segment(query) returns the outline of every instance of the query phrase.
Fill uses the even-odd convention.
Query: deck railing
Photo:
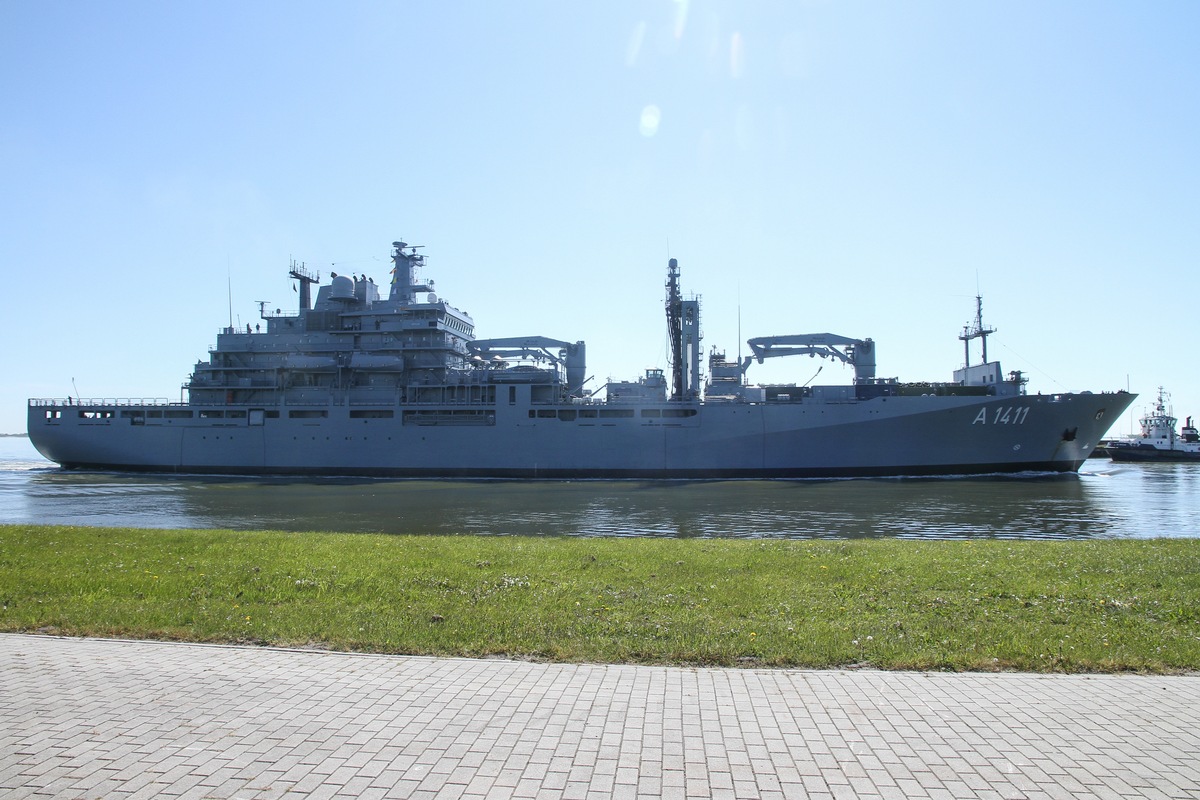
[[[83,407],[110,406],[118,407],[139,406],[158,406],[183,405],[183,403],[173,402],[163,397],[151,398],[82,398],[68,397],[64,398],[30,398],[28,402],[31,407],[51,407],[55,406],[66,407],[78,406]]]

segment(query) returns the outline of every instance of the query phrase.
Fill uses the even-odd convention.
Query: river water
[[[211,477],[63,471],[41,457],[25,438],[0,437],[0,523],[33,523],[170,528],[210,528],[444,534],[776,538],[1131,538],[1200,536],[1200,464],[1117,465],[1106,459],[1090,459],[1078,475],[918,479],[763,481],[555,481],[549,482]]]

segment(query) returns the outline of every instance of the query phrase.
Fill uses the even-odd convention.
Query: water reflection
[[[162,527],[203,527],[503,535],[831,538],[871,537],[950,538],[976,537],[1055,538],[1173,535],[1160,529],[1133,530],[1139,517],[1127,496],[1114,497],[1109,476],[1059,476],[1024,479],[986,478],[927,480],[728,482],[554,482],[550,483],[269,479],[152,476],[46,471],[33,475],[24,494],[24,517],[49,523]],[[1142,503],[1166,505],[1177,529],[1191,509],[1178,493],[1194,489],[1195,475],[1152,475]]]
[[[184,527],[499,535],[639,536],[699,538],[1135,538],[1157,536],[1198,536],[1200,464],[1116,465],[1106,460],[1089,461],[1081,475],[1020,477],[804,481],[628,482],[616,481],[539,482],[244,478],[65,472],[36,459],[10,458],[0,465],[0,521],[178,528]]]

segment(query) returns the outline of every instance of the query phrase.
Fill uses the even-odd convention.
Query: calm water
[[[1123,538],[1200,536],[1200,465],[1116,465],[1106,459],[1090,460],[1078,476],[810,481],[629,482],[613,481],[538,482],[323,479],[258,479],[67,472],[42,459],[25,438],[0,438],[0,522],[18,522],[174,528],[199,527],[507,535],[637,536],[775,538],[907,537],[912,538]]]

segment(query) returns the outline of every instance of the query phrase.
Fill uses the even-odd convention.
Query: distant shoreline
[[[28,433],[0,433],[0,438],[28,438]]]

